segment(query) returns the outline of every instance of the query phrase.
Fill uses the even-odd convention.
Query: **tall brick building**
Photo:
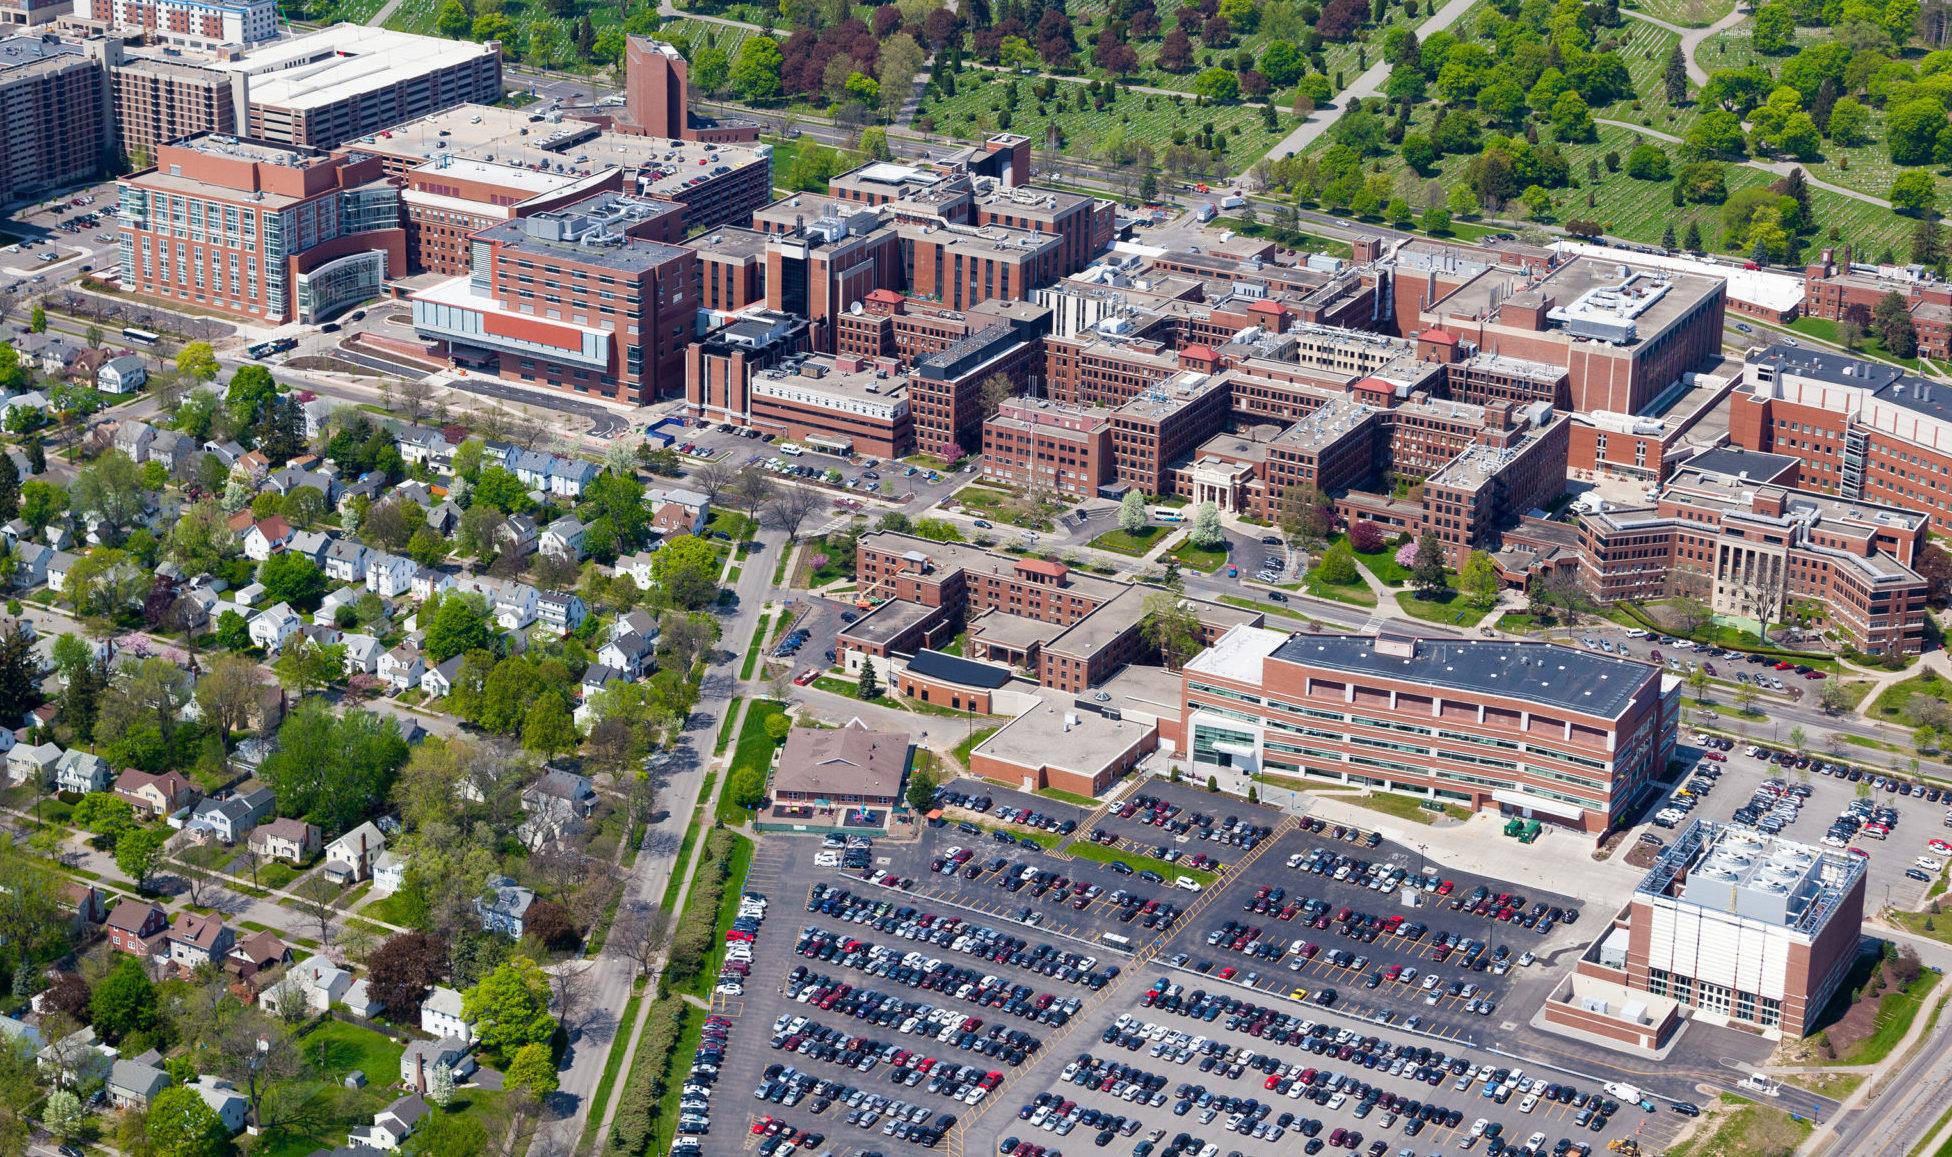
[[[384,180],[377,158],[353,159],[305,148],[205,133],[158,147],[155,166],[120,181],[121,263],[123,285],[136,292],[185,302],[269,324],[323,321],[350,304],[379,294],[386,279],[404,269],[405,251],[397,190]]]
[[[160,145],[202,133],[233,134],[237,131],[230,74],[176,59],[128,53],[120,39],[110,38],[100,42],[121,152],[132,158],[153,159]]]
[[[693,250],[645,238],[662,235],[669,222],[669,204],[611,193],[492,226],[470,238],[470,272],[412,295],[415,334],[458,363],[487,369],[504,377],[557,390],[603,396],[619,402],[641,404],[676,395],[683,389],[686,346],[692,342],[696,313],[697,258]]]
[[[1794,457],[1723,448],[1705,452],[1677,470],[1651,506],[1588,513],[1582,520],[1582,584],[1602,601],[1655,599],[1678,593],[1698,594],[1719,614],[1772,623],[1784,621],[1795,608],[1809,609],[1863,651],[1899,654],[1918,654],[1924,642],[1927,584],[1913,567],[1927,542],[1928,518],[1918,511],[1794,488],[1786,483],[1797,467]]]
[[[97,66],[78,46],[49,37],[17,34],[0,39],[0,115],[7,129],[0,136],[0,202],[31,199],[50,189],[91,179],[100,172],[110,135]]]

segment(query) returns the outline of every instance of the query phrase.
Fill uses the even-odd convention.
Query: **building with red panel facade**
[[[1110,411],[1100,407],[1080,407],[1034,399],[1014,399],[1004,402],[982,426],[982,477],[1012,486],[1076,498],[1093,497],[1110,473],[1111,445]]]
[[[415,333],[456,363],[484,369],[526,383],[638,404],[676,395],[684,388],[685,347],[692,343],[696,316],[697,257],[693,250],[644,237],[664,235],[670,203],[604,193],[566,208],[546,211],[494,226],[471,237],[470,273],[412,295]]]
[[[1580,580],[1588,591],[1603,601],[1656,599],[1682,593],[1700,596],[1717,614],[1772,623],[1784,621],[1795,611],[1806,611],[1868,653],[1916,654],[1923,646],[1928,583],[1913,569],[1927,541],[1928,518],[1921,512],[1792,487],[1797,458],[1722,447],[1702,453],[1675,471],[1651,506],[1590,512],[1582,518]]]
[[[269,324],[322,322],[351,304],[380,294],[385,281],[405,269],[405,238],[400,226],[399,191],[384,179],[378,158],[331,155],[318,150],[206,133],[158,148],[155,166],[120,181],[122,285],[138,293],[183,302]]]

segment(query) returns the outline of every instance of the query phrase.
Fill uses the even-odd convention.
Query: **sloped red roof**
[[[1459,339],[1444,328],[1433,328],[1422,333],[1419,339],[1445,345],[1455,345]]]

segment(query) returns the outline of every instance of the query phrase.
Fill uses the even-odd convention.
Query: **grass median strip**
[[[730,743],[738,713],[743,700],[742,696],[734,696],[728,703],[714,746],[714,755],[719,756],[724,754]]]
[[[758,661],[760,650],[764,646],[770,614],[763,611],[755,628],[742,663],[740,677],[742,681],[751,679]]]
[[[1105,863],[1122,862],[1136,871],[1150,869],[1168,880],[1183,874],[1206,887],[1216,879],[1215,873],[1183,864],[1166,861],[1149,856],[1107,847],[1087,840],[1073,842],[1063,850],[1072,857]]]

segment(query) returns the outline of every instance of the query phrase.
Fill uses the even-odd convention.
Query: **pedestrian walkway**
[[[1673,33],[1680,38],[1684,62],[1690,81],[1697,85],[1705,84],[1710,71],[1696,61],[1696,52],[1704,42],[1713,36],[1732,27],[1748,16],[1739,2],[1729,13],[1711,25],[1699,28],[1688,28],[1675,25],[1630,9],[1621,9],[1620,14],[1658,27]]]

